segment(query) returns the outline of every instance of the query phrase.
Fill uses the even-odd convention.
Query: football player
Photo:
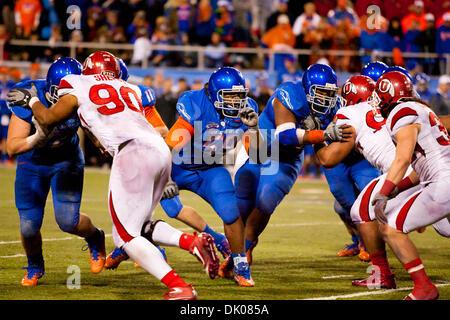
[[[192,253],[202,262],[207,273],[213,278],[217,275],[219,261],[215,252],[212,236],[205,234],[194,236],[180,232],[161,220],[150,220],[155,208],[161,197],[171,171],[171,155],[161,136],[144,118],[140,89],[118,78],[120,70],[119,63],[113,55],[100,50],[87,57],[83,64],[82,75],[68,75],[61,80],[58,90],[59,100],[49,110],[40,102],[34,87],[30,89],[15,89],[17,93],[22,93],[25,97],[25,102],[20,106],[31,109],[40,125],[49,126],[58,124],[77,112],[82,125],[99,143],[113,158],[111,170],[108,197],[109,209],[113,224],[113,239],[116,245],[121,248],[137,263],[169,288],[164,296],[166,300],[197,299],[197,294],[194,288],[186,283],[167,263],[154,244],[161,244],[180,247]]]
[[[27,271],[21,282],[22,286],[36,286],[39,278],[43,276],[45,272],[44,260],[42,252],[42,239],[40,230],[42,225],[45,205],[49,190],[52,190],[54,211],[56,222],[61,230],[85,238],[90,250],[91,270],[95,274],[102,270],[105,258],[104,237],[104,232],[94,226],[88,216],[80,212],[84,170],[84,159],[77,133],[80,123],[76,115],[71,116],[57,126],[49,134],[49,129],[35,121],[31,110],[22,108],[15,105],[23,103],[24,95],[14,89],[26,89],[35,88],[35,94],[41,100],[44,107],[48,108],[58,101],[58,85],[64,76],[72,74],[77,75],[81,73],[81,64],[74,59],[62,57],[51,64],[47,73],[46,79],[31,80],[17,83],[8,95],[8,103],[13,113],[9,127],[9,132],[7,142],[7,149],[10,156],[17,155],[18,164],[16,169],[15,192],[15,201],[20,217],[20,230],[22,242],[28,261]]]
[[[179,195],[178,185],[170,178],[166,186],[163,195],[161,199],[160,204],[166,214],[171,218],[175,218],[191,227],[198,232],[204,232],[209,234],[213,237],[216,247],[225,259],[230,253],[229,244],[224,234],[217,232],[207,224],[194,208],[182,204]],[[138,86],[141,91],[142,97],[142,102],[145,116],[148,121],[160,134],[164,139],[167,135],[168,129],[155,107],[156,101],[156,97],[154,91],[150,87],[140,84]],[[125,251],[116,246],[106,258],[105,264],[105,268],[110,269],[116,269],[121,262],[129,258]],[[128,69],[123,59],[117,58],[120,65],[120,71],[119,78],[127,82],[129,76]],[[164,256],[166,258],[164,249],[157,246]]]
[[[166,141],[173,154],[172,180],[178,185],[180,190],[189,190],[197,194],[210,204],[223,221],[225,233],[230,245],[231,254],[224,263],[232,268],[226,273],[219,271],[219,275],[223,277],[233,277],[239,286],[250,287],[254,285],[244,247],[244,226],[240,216],[233,183],[229,171],[225,168],[223,159],[227,157],[227,151],[234,150],[239,139],[249,139],[249,148],[256,148],[259,140],[257,105],[255,101],[247,97],[248,92],[243,75],[236,69],[229,67],[222,67],[213,72],[204,88],[200,90],[188,91],[182,94],[177,103],[178,119],[169,131]]]
[[[389,72],[380,77],[376,84],[376,97],[381,115],[386,119],[386,128],[396,147],[395,157],[388,171],[380,191],[374,196],[373,203],[376,218],[380,225],[380,231],[394,253],[414,282],[414,290],[404,298],[410,300],[430,300],[438,298],[439,293],[436,287],[427,276],[416,247],[408,236],[409,232],[432,224],[442,219],[447,220],[450,215],[450,199],[447,191],[450,186],[450,137],[447,131],[431,108],[427,106],[425,102],[413,97],[413,85],[410,79],[400,72]],[[389,200],[405,182],[409,187],[420,183],[419,189],[407,198],[398,196]],[[414,170],[416,174],[404,178],[410,164]]]
[[[265,228],[274,210],[293,186],[302,168],[303,156],[303,146],[307,144],[345,140],[346,133],[344,129],[336,127],[333,122],[323,130],[305,130],[305,121],[311,120],[311,115],[325,117],[334,109],[337,99],[337,79],[333,70],[327,65],[317,64],[309,67],[305,72],[302,81],[284,83],[279,86],[269,100],[259,119],[259,127],[267,133],[267,142],[269,158],[261,163],[253,163],[249,160],[238,170],[235,177],[236,193],[241,214],[245,222],[245,240],[247,253],[250,263],[252,259],[252,250],[256,246],[259,236]]]
[[[379,171],[368,163],[363,157],[354,151],[346,156],[344,160],[336,166],[332,168],[325,168],[324,172],[329,188],[335,199],[334,205],[334,209],[344,224],[352,239],[352,243],[345,246],[344,249],[338,252],[338,256],[343,257],[358,255],[361,261],[369,261],[368,254],[366,251],[355,226],[351,220],[350,215],[350,210],[360,191],[374,178],[380,175]],[[314,88],[313,84],[323,78],[320,72],[311,72],[304,80],[305,85],[307,86],[308,92],[312,92]],[[320,120],[322,126],[333,121],[334,115],[343,103],[340,99],[336,101],[336,106],[331,113],[324,115],[318,114],[318,120]],[[337,87],[337,78],[333,71],[332,83]]]

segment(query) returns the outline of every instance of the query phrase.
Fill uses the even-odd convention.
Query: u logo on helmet
[[[394,94],[394,87],[391,81],[387,79],[382,79],[378,87],[378,90],[382,93],[389,93],[393,98]]]
[[[357,94],[355,85],[351,82],[346,82],[344,85],[343,89],[343,93],[346,95],[352,93]]]

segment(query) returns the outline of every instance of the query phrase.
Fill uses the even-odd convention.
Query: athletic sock
[[[420,258],[411,261],[405,264],[404,263],[404,267],[410,275],[413,281],[415,286],[421,287],[432,284],[430,280],[426,274],[425,269]]]
[[[371,260],[373,265],[379,267],[381,274],[386,275],[390,275],[392,274],[387,257],[386,251],[382,250],[370,255],[369,256]]]
[[[99,229],[97,228],[95,228],[94,234],[90,236],[85,238],[85,241],[90,245],[95,244],[97,243],[99,239],[101,234]]]
[[[252,240],[245,239],[245,252],[247,252],[250,248],[255,242],[256,241],[250,241]]]
[[[148,272],[160,280],[173,269],[168,265],[160,251],[155,247],[152,243],[142,236],[134,238],[128,242],[123,245],[122,249],[124,249],[130,258],[141,267]]]
[[[172,270],[166,274],[161,280],[161,282],[169,288],[178,287],[185,287],[189,285],[173,270]]]
[[[179,246],[180,248],[185,250],[189,250],[192,244],[195,239],[195,236],[189,234],[183,233],[179,239]]]
[[[31,256],[27,255],[28,266],[31,267],[43,268],[44,266],[44,261],[43,257],[42,252],[38,254],[33,256]]]
[[[218,241],[222,239],[224,236],[222,234],[218,233],[211,228],[210,228],[208,224],[206,224],[206,226],[204,230],[202,232],[210,234],[214,239],[214,240]]]

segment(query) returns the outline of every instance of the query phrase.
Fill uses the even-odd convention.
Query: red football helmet
[[[411,80],[404,73],[397,71],[392,71],[384,74],[377,80],[376,84],[376,88],[374,94],[374,102],[377,106],[380,111],[385,114],[391,109],[392,104],[399,102],[400,99],[408,97],[413,97],[414,93],[413,85]]]
[[[100,74],[105,75],[112,76],[118,79],[120,72],[120,67],[119,63],[114,55],[108,52],[104,51],[100,51],[93,53],[86,58],[83,64],[82,73],[84,75]]]
[[[343,106],[352,105],[362,102],[368,101],[372,96],[373,92],[375,89],[375,82],[370,77],[362,75],[358,75],[352,77],[345,82],[342,88],[341,95],[343,99]]]

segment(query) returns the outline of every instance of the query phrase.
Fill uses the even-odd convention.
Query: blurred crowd
[[[259,55],[226,53],[223,48],[269,48],[275,51],[292,49],[311,49],[314,54],[295,56],[279,53],[275,58],[275,70],[285,70],[285,58],[293,60],[298,69],[304,69],[309,65],[318,61],[326,61],[337,71],[358,72],[362,65],[375,58],[378,52],[393,52],[392,58],[384,59],[388,64],[402,65],[410,70],[420,65],[427,74],[443,73],[443,62],[438,59],[415,59],[402,57],[407,52],[450,53],[450,0],[243,0],[29,0],[0,0],[2,10],[0,18],[0,39],[31,39],[49,41],[48,48],[32,47],[5,51],[5,59],[50,62],[59,56],[69,54],[68,49],[53,45],[59,41],[108,43],[132,43],[134,51],[114,52],[131,65],[140,65],[144,60],[151,66],[172,66],[197,67],[198,59],[196,52],[177,52],[152,49],[154,44],[197,45],[207,47],[204,55],[206,66],[212,68],[224,65],[238,65],[244,68],[258,69],[267,67],[268,59]],[[336,50],[359,50],[361,56],[321,54],[321,49]],[[76,53],[80,61],[91,52],[80,47]]]

